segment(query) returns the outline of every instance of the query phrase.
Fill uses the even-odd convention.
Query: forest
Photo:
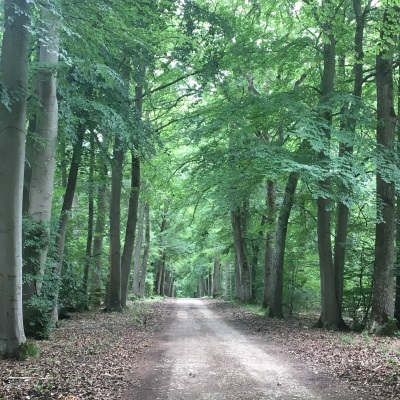
[[[128,301],[155,296],[180,297],[212,297],[262,305],[271,319],[311,314],[317,327],[336,330],[354,330],[386,335],[397,334],[400,321],[400,174],[399,170],[400,54],[399,50],[400,10],[399,0],[118,0],[68,0],[3,0],[1,7],[0,197],[0,357],[19,357],[27,337],[45,340],[68,312],[99,309],[110,312],[125,310]]]

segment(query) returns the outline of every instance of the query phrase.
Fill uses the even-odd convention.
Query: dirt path
[[[287,354],[276,346],[260,341],[257,335],[252,335],[247,332],[239,330],[224,322],[221,314],[214,313],[207,305],[207,300],[193,299],[168,300],[169,317],[163,329],[156,338],[154,347],[145,354],[137,370],[132,371],[131,381],[133,386],[124,394],[123,399],[153,400],[158,399],[178,400],[225,399],[280,399],[284,400],[295,399],[331,399],[338,400],[361,399],[345,389],[339,382],[311,371],[298,362],[289,358]]]

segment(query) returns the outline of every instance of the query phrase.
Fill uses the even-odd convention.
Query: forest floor
[[[391,399],[400,398],[400,340],[353,333],[342,333],[311,329],[306,319],[272,320],[221,300],[191,299],[168,299],[162,302],[139,302],[131,304],[129,311],[119,314],[92,312],[72,315],[71,319],[62,321],[49,341],[34,342],[41,354],[24,362],[0,360],[0,399],[61,399],[68,400],[135,399],[140,400],[177,399],[322,399],[344,400]]]

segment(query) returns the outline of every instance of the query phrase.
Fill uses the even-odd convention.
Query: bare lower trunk
[[[92,261],[93,230],[94,220],[94,164],[95,160],[94,147],[94,138],[92,133],[90,140],[90,160],[89,171],[88,204],[88,224],[86,245],[85,256],[85,264],[84,269],[82,291],[83,291],[84,303],[83,305],[86,309],[88,306],[88,290],[89,274],[91,269]]]
[[[284,259],[286,244],[287,229],[290,215],[294,202],[294,198],[299,177],[299,173],[295,172],[291,172],[289,176],[284,195],[283,202],[280,209],[276,228],[275,247],[274,252],[273,267],[271,275],[271,286],[270,317],[281,318],[283,317],[283,283]]]
[[[147,268],[149,254],[150,246],[150,219],[149,204],[146,202],[144,211],[145,219],[145,245],[143,253],[143,257],[140,276],[139,295],[140,297],[144,297],[145,293],[145,288]]]
[[[234,291],[234,297],[235,299],[239,299],[240,297],[240,270],[238,260],[236,254],[235,256],[235,260],[234,269],[235,267],[234,274],[235,279],[234,284],[235,282]]]
[[[140,276],[141,267],[140,262],[140,258],[143,241],[144,225],[144,219],[145,205],[143,202],[139,208],[139,209],[137,236],[135,243],[135,247],[133,257],[133,274],[132,287],[132,291],[135,296],[139,296]]]
[[[265,242],[265,251],[264,274],[263,308],[270,306],[271,300],[271,291],[273,282],[271,282],[271,277],[275,277],[273,269],[273,230],[274,220],[276,191],[275,185],[272,181],[268,180],[267,185],[267,199],[266,203],[267,209],[267,215],[264,222],[266,223],[267,227],[267,232]]]
[[[394,315],[397,321],[398,328],[400,325],[400,191],[398,188],[396,194],[397,195],[396,208],[396,233],[395,256],[395,308]],[[398,86],[398,107],[397,114],[400,115],[400,79],[399,77]],[[400,126],[397,126],[397,142],[400,143]]]
[[[122,144],[117,134],[116,134],[114,146],[112,165],[111,201],[110,206],[110,269],[108,293],[106,307],[107,311],[122,311],[121,294],[121,241],[120,237],[121,219],[121,198],[123,171],[123,165],[124,153],[122,149]]]
[[[58,33],[59,21],[51,11],[42,8],[41,15],[43,21],[42,36],[39,53],[39,71],[36,79],[38,102],[38,110],[35,121],[36,127],[33,140],[27,141],[27,154],[28,158],[26,164],[30,170],[26,189],[28,208],[27,213],[35,224],[35,229],[31,230],[30,235],[26,238],[27,242],[35,243],[35,246],[30,246],[29,254],[25,257],[27,264],[23,269],[34,275],[23,285],[24,300],[28,300],[34,295],[39,295],[41,290],[42,278],[45,268],[50,238],[50,225],[57,141],[58,125],[58,104],[56,94],[56,67],[58,63],[59,47],[59,38]]]
[[[161,295],[163,294],[163,286],[164,272],[166,257],[165,250],[163,247],[163,241],[164,243],[163,235],[167,228],[166,212],[163,213],[160,231],[160,243],[162,250],[162,252],[158,261],[157,262],[156,275],[156,279],[155,286],[156,294]]]
[[[140,160],[132,154],[131,173],[131,187],[130,192],[128,214],[125,236],[125,240],[121,264],[121,304],[124,309],[126,306],[130,271],[135,240],[135,236],[137,221],[138,205],[139,201],[140,179]]]
[[[107,171],[104,167],[104,175],[100,177],[100,181],[97,193],[97,213],[94,234],[92,258],[92,266],[90,276],[90,304],[93,306],[101,306],[103,289],[102,274],[102,263],[103,241],[105,233],[106,214],[107,206],[106,208],[108,189],[106,181],[107,175]]]
[[[26,99],[29,45],[30,8],[28,1],[18,0],[10,1],[6,0],[4,4],[4,20],[1,63],[0,65],[3,89],[12,98],[8,108],[0,101],[0,189],[0,260],[0,357],[18,356],[20,345],[25,342],[22,314],[22,207],[25,149],[26,125]]]
[[[243,231],[244,233],[245,228],[243,225],[243,217],[239,208],[231,212],[231,220],[233,232],[235,250],[238,262],[239,269],[240,275],[240,288],[239,299],[242,301],[250,301],[252,298],[252,288],[251,269],[249,265],[248,260],[244,236]]]
[[[214,298],[218,298],[221,294],[221,264],[219,260],[215,259],[214,263],[213,278],[213,292],[212,294]]]
[[[231,266],[229,261],[227,260],[225,263],[225,300],[230,300],[231,296],[231,292],[230,275],[231,271],[230,270]]]
[[[58,226],[56,249],[56,264],[54,267],[54,278],[55,280],[53,296],[53,301],[52,320],[54,326],[58,320],[58,299],[61,281],[62,265],[64,256],[65,240],[69,213],[72,207],[78,175],[79,166],[80,164],[85,127],[80,124],[77,131],[77,140],[74,145],[72,158],[65,192],[63,202],[61,213]]]
[[[377,217],[375,243],[375,255],[373,279],[373,291],[371,315],[371,330],[376,330],[387,324],[392,324],[391,320],[394,316],[394,286],[393,282],[394,274],[394,251],[395,229],[395,185],[393,181],[389,181],[385,169],[385,165],[381,164],[378,168],[377,175]],[[376,59],[377,112],[377,138],[378,152],[382,148],[390,154],[394,151],[394,142],[396,118],[394,110],[393,77],[393,61],[390,54],[392,45],[390,40],[395,38],[387,38],[382,31],[381,37],[385,38],[385,49],[380,52]],[[394,12],[394,8],[388,8],[384,15],[384,25],[393,25],[393,16],[389,11]],[[400,12],[396,10],[397,18]]]

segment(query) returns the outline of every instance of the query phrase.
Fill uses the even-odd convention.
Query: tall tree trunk
[[[131,173],[131,186],[130,190],[128,214],[125,236],[125,240],[121,264],[121,303],[123,308],[126,307],[128,287],[129,283],[129,277],[131,269],[131,265],[135,239],[139,198],[140,182],[140,160],[132,152]]]
[[[61,281],[61,277],[64,254],[65,242],[69,213],[72,207],[78,175],[81,158],[82,148],[85,129],[86,129],[84,125],[79,125],[77,129],[77,138],[73,148],[72,158],[66,187],[59,221],[58,225],[56,249],[56,263],[54,267],[54,274],[55,278],[53,297],[52,322],[55,326],[58,320],[58,300]]]
[[[268,179],[267,184],[267,195],[266,197],[267,215],[265,218],[265,222],[267,226],[267,232],[265,242],[265,259],[264,263],[263,302],[263,307],[266,308],[270,306],[271,296],[271,288],[272,290],[271,281],[271,273],[273,273],[273,231],[274,215],[276,206],[275,202],[276,198],[276,188],[274,182]]]
[[[363,44],[364,32],[366,13],[362,11],[361,0],[353,0],[353,9],[355,13],[356,21],[356,29],[354,39],[354,46],[356,57],[356,61],[353,67],[354,80],[353,93],[354,99],[350,106],[349,116],[343,123],[342,129],[350,132],[354,135],[356,127],[356,119],[353,115],[357,115],[358,101],[362,97],[363,81],[363,56],[364,58]],[[336,295],[339,308],[342,310],[344,277],[345,259],[349,217],[349,207],[341,201],[338,206],[338,213],[334,249],[334,265],[335,275]],[[350,157],[353,153],[353,145],[348,143],[341,143],[339,149],[339,157]]]
[[[146,202],[144,211],[145,219],[145,247],[144,247],[142,263],[140,276],[139,293],[139,297],[144,297],[145,293],[145,288],[147,268],[149,254],[150,246],[150,217],[149,204]]]
[[[85,256],[85,261],[83,279],[83,283],[82,288],[84,300],[83,308],[88,308],[88,290],[89,274],[91,269],[92,261],[93,229],[94,221],[94,166],[95,160],[94,137],[92,132],[90,139],[90,152],[88,188],[88,224],[86,245]]]
[[[400,326],[400,191],[398,188],[396,194],[397,199],[396,206],[396,230],[395,265],[395,308],[394,315],[397,321],[398,328]],[[398,105],[397,114],[400,115],[400,68],[399,66],[398,91],[398,99],[397,103]],[[400,127],[398,124],[397,129],[397,144],[400,145]]]
[[[27,240],[37,243],[34,247],[30,247],[30,252],[25,258],[27,263],[24,269],[34,276],[23,284],[24,301],[36,294],[40,294],[42,279],[44,273],[50,238],[50,224],[53,193],[58,126],[58,103],[56,95],[56,67],[58,63],[59,49],[59,37],[58,32],[59,20],[49,8],[48,4],[41,9],[42,27],[42,38],[39,51],[39,71],[36,81],[39,107],[36,118],[36,125],[35,140],[29,141],[31,150],[26,153],[29,154],[30,174],[28,193],[29,198],[28,202],[29,206],[28,213],[36,225],[34,230]]]
[[[121,292],[121,240],[120,236],[121,220],[121,198],[123,171],[124,152],[122,148],[122,143],[117,133],[114,140],[114,145],[112,165],[111,195],[110,212],[110,263],[109,284],[106,308],[107,311],[122,311]]]
[[[228,259],[225,263],[225,269],[224,267],[225,277],[225,300],[230,300],[231,298],[231,287],[230,280],[231,282],[230,273],[231,273],[230,270],[231,266],[229,261]]]
[[[394,317],[396,318],[398,327],[400,326],[400,195],[397,191],[396,215],[396,237],[395,260],[395,302]],[[400,136],[398,140],[399,142]]]
[[[394,286],[393,282],[394,274],[394,251],[395,229],[395,185],[391,178],[385,170],[385,161],[379,161],[376,180],[377,190],[377,217],[375,243],[375,256],[373,278],[373,291],[371,315],[371,329],[376,330],[391,323],[390,319],[394,317]],[[393,63],[391,52],[393,46],[390,42],[395,39],[383,31],[393,24],[393,7],[388,7],[384,14],[384,26],[381,36],[385,48],[377,55],[376,64],[377,108],[377,150],[380,154],[382,148],[389,156],[394,150],[394,141],[396,118],[394,110],[393,83]]]
[[[219,260],[215,258],[214,262],[213,275],[213,292],[212,294],[213,298],[218,298],[221,294],[221,268],[221,264]]]
[[[250,301],[252,297],[251,270],[248,260],[245,242],[244,234],[245,228],[243,225],[243,218],[242,213],[240,208],[238,206],[237,210],[231,211],[231,222],[233,231],[235,252],[237,257],[240,274],[240,290],[239,299],[242,301]]]
[[[4,25],[0,68],[3,88],[10,98],[10,103],[7,107],[0,101],[0,189],[0,265],[0,357],[19,356],[20,345],[25,342],[22,311],[22,208],[25,150],[26,124],[26,100],[29,44],[29,33],[31,10],[30,3],[25,0],[5,0],[4,5]]]
[[[317,326],[331,328],[341,328],[345,325],[342,318],[336,295],[335,274],[331,238],[331,217],[330,204],[331,200],[326,196],[319,196],[317,200],[317,224],[318,246],[321,288],[321,314]],[[328,24],[323,24],[323,32],[326,39],[323,50],[324,58],[323,77],[322,77],[320,105],[325,109],[321,115],[330,127],[332,120],[332,113],[329,109],[328,101],[334,91],[336,46],[335,39],[331,31],[332,27]],[[329,193],[331,184],[329,177],[319,182],[322,190]],[[328,156],[321,150],[319,157],[322,163],[326,164],[329,160]],[[323,129],[328,145],[330,141],[330,128],[328,127]],[[325,0],[321,5],[331,9],[332,5],[330,0]]]
[[[156,284],[155,286],[156,294],[161,295],[162,295],[162,284],[164,272],[165,262],[166,257],[165,252],[165,250],[163,246],[164,242],[164,240],[163,236],[167,228],[166,212],[164,212],[162,218],[161,226],[160,231],[160,243],[162,251],[162,252],[158,261],[156,265],[157,265],[156,272]]]
[[[133,257],[133,263],[134,267],[133,270],[132,291],[135,296],[139,296],[140,278],[141,267],[140,262],[140,258],[143,241],[144,225],[144,221],[145,205],[143,202],[139,208],[138,226],[137,233],[137,238],[135,242],[135,247]]]
[[[132,151],[131,154],[131,187],[129,199],[129,205],[124,247],[121,265],[122,272],[121,293],[122,307],[126,307],[128,289],[132,258],[134,247],[136,229],[138,213],[139,196],[140,186],[140,160],[136,152]],[[136,78],[135,97],[136,98],[135,103],[137,113],[139,120],[141,119],[143,103],[143,87],[145,75],[145,68],[140,64],[138,69],[139,71]]]
[[[271,275],[271,286],[270,317],[281,318],[283,317],[283,281],[284,259],[287,230],[290,215],[294,202],[294,198],[299,177],[299,172],[291,172],[288,178],[283,200],[279,213],[276,229],[276,234],[274,252],[273,267]]]
[[[100,168],[103,172],[100,177],[100,182],[97,191],[97,209],[96,222],[94,232],[92,259],[92,267],[90,271],[90,305],[99,307],[102,301],[102,289],[103,285],[102,278],[102,263],[103,239],[105,234],[106,214],[107,206],[106,208],[108,190],[107,183],[107,168]]]
[[[234,269],[235,267],[234,274],[235,279],[234,284],[235,282],[234,291],[234,298],[236,299],[240,299],[240,269],[238,259],[236,253],[235,254],[235,258]]]

